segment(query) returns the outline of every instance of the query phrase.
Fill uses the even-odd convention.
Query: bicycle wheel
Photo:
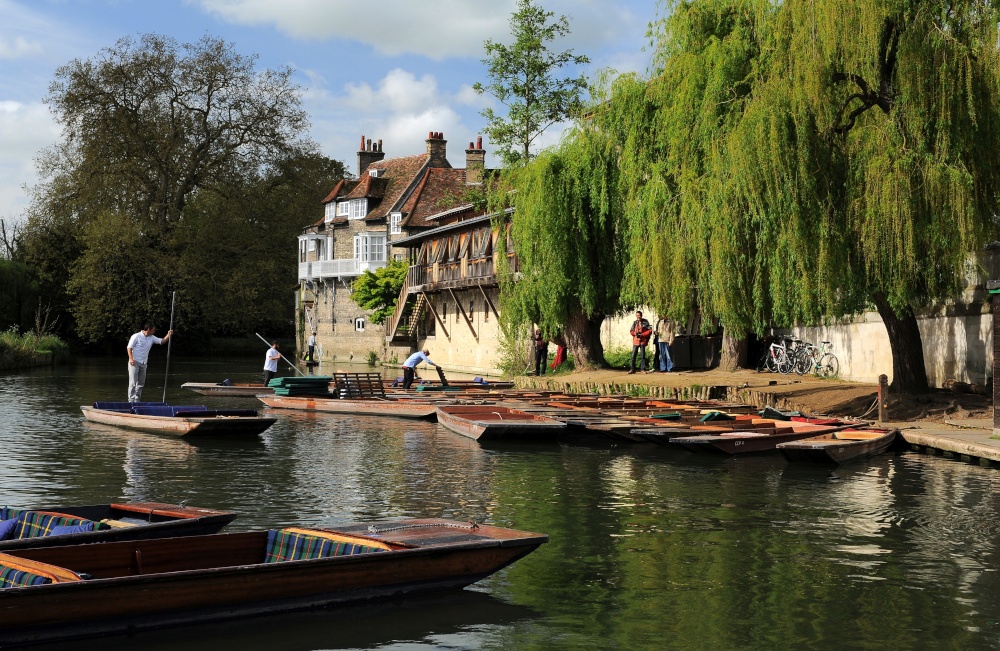
[[[839,376],[839,361],[836,356],[830,353],[826,353],[821,359],[819,364],[820,374],[824,377],[831,378]]]
[[[799,375],[803,375],[811,370],[813,364],[813,360],[812,356],[807,349],[804,348],[797,351],[794,360],[794,372]]]
[[[778,357],[776,361],[778,373],[787,374],[793,369],[793,362],[787,353],[783,350],[778,353]]]
[[[756,368],[757,372],[769,371],[768,365],[769,355],[769,351],[765,349],[761,354],[757,362]]]
[[[766,371],[773,373],[777,372],[776,354],[769,350],[768,349],[765,365]]]

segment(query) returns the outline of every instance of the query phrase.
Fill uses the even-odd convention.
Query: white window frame
[[[386,261],[387,240],[385,234],[374,234],[367,232],[362,232],[354,235],[354,258],[362,262],[382,262]]]
[[[357,317],[354,322],[356,332],[365,332],[365,317]]]
[[[390,233],[394,234],[398,234],[402,233],[401,228],[402,214],[399,212],[394,212],[390,214]]]
[[[361,198],[363,199],[352,199],[350,202],[350,208],[349,219],[354,220],[363,219],[367,213],[367,199]]]
[[[330,202],[325,205],[324,217],[324,221],[328,223],[332,221],[336,217],[336,213],[338,209],[338,205],[334,202]]]
[[[349,213],[349,201],[339,201],[336,205],[336,216],[347,216]]]

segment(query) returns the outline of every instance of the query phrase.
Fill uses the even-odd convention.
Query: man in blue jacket
[[[403,386],[404,390],[408,390],[414,381],[415,373],[415,367],[422,362],[426,362],[432,366],[439,367],[429,359],[429,349],[423,349],[425,350],[416,352],[409,356],[403,364]]]

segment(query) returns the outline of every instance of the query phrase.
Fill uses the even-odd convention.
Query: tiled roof
[[[428,154],[410,156],[379,161],[370,164],[362,174],[362,179],[369,179],[369,186],[380,185],[379,202],[371,202],[365,220],[384,219],[397,203],[422,171],[429,158]],[[370,177],[369,171],[374,169],[379,169],[383,170],[379,178]],[[352,193],[352,196],[366,196]]]
[[[323,199],[322,203],[326,204],[334,200],[344,189],[348,181],[341,179],[329,194]]]
[[[439,226],[439,223],[427,219],[442,212],[468,203],[465,169],[443,168],[430,168],[422,181],[403,207],[403,211],[406,216],[400,225],[410,228],[426,228]]]

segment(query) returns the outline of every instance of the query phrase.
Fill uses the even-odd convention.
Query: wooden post
[[[993,347],[993,436],[1000,436],[1000,383],[997,379],[997,371],[1000,364],[1000,332],[1000,282],[992,280],[986,284],[991,296],[993,321],[992,325]]]
[[[886,374],[880,374],[878,380],[878,420],[883,423],[889,421],[888,410],[888,379]]]

